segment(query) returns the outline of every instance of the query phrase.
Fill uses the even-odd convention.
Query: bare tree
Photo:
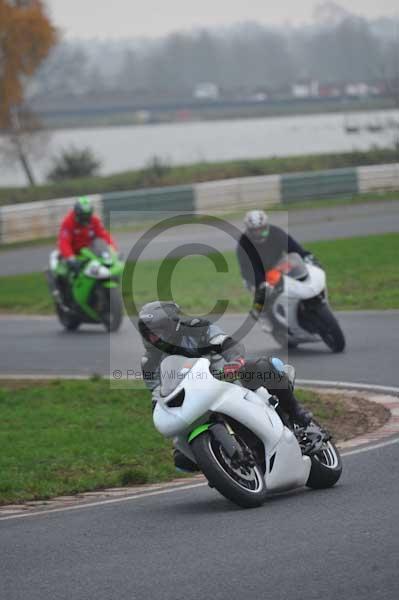
[[[27,140],[38,130],[38,125],[30,114],[24,107],[24,90],[26,82],[35,72],[48,53],[56,40],[56,33],[45,13],[41,0],[0,0],[0,129],[5,135],[8,142],[5,149],[11,148],[10,158],[14,155],[19,161],[31,186],[35,184],[34,175],[30,166]]]

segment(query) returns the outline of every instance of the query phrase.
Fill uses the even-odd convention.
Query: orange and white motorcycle
[[[269,300],[266,311],[259,319],[264,330],[272,334],[276,341],[284,347],[292,348],[304,343],[318,342],[322,340],[333,352],[338,353],[343,351],[345,347],[345,338],[341,328],[329,305],[325,272],[317,263],[306,262],[298,253],[289,253],[279,261],[274,268],[266,273],[265,280],[266,296]]]

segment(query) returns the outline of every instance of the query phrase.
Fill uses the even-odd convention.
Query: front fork
[[[236,440],[234,431],[228,422],[223,419],[220,419],[215,422],[202,425],[198,427],[189,435],[188,442],[190,443],[197,437],[207,431],[209,431],[213,439],[219,443],[224,452],[231,462],[233,467],[245,466],[246,467],[253,467],[256,463],[251,451],[246,447],[243,448],[240,443]]]

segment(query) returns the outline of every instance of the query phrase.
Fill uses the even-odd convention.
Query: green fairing
[[[100,315],[89,305],[89,299],[94,286],[99,282],[96,279],[85,275],[82,268],[76,279],[71,280],[73,296],[76,302],[87,315],[95,321],[101,321]],[[124,267],[124,262],[120,260],[115,252],[110,252],[112,260],[110,264],[97,255],[89,248],[82,248],[77,258],[83,263],[87,263],[91,260],[97,261],[101,264],[107,266],[110,272],[110,277],[116,279],[106,279],[101,281],[101,285],[107,289],[119,287]],[[55,271],[57,275],[73,277],[69,271],[65,261],[59,261]]]
[[[203,433],[208,430],[211,425],[211,424],[208,423],[208,424],[201,425],[194,429],[191,433],[188,438],[188,442],[190,443],[197,437]]]
[[[96,280],[88,277],[81,273],[74,282],[73,287],[73,296],[76,301],[91,318],[98,320],[100,315],[95,311],[89,306],[88,301],[91,292],[96,282]]]

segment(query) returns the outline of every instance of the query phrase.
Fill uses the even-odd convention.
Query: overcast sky
[[[103,38],[112,38],[146,36],[157,36],[172,31],[201,26],[222,25],[248,20],[269,24],[289,22],[293,24],[297,24],[311,21],[314,7],[319,3],[315,0],[280,0],[273,2],[265,0],[114,0],[108,2],[104,0],[47,0],[46,4],[55,23],[66,37]],[[340,0],[339,4],[352,12],[369,17],[398,14],[398,0]]]

